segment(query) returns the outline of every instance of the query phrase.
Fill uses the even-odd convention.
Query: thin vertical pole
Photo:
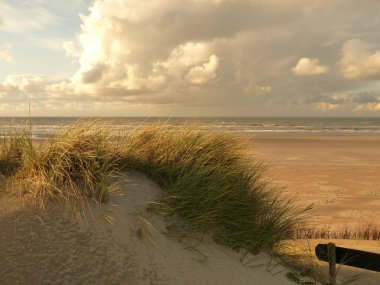
[[[29,114],[28,112],[29,116],[29,122],[30,136],[32,134],[32,130],[31,119],[31,113],[30,100],[30,96],[29,98]]]
[[[328,257],[329,267],[329,285],[336,285],[336,247],[334,243],[328,243],[327,248]]]

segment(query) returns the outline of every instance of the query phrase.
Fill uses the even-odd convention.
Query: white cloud
[[[219,59],[216,55],[211,55],[208,62],[205,62],[203,65],[197,66],[192,67],[185,77],[185,79],[189,82],[193,84],[203,84],[208,82],[216,78],[216,72],[218,68],[219,64]]]
[[[210,12],[210,17],[218,22],[225,11],[225,3],[212,1],[197,2],[192,0],[187,0],[186,5],[173,0],[167,0],[163,2],[147,1],[143,4],[130,1],[107,0],[109,1],[96,1],[89,16],[81,16],[83,22],[82,31],[78,36],[82,51],[79,57],[80,68],[72,78],[72,83],[77,93],[100,96],[114,96],[129,96],[136,94],[156,92],[165,93],[169,96],[182,92],[186,85],[201,85],[213,84],[217,74],[220,58],[213,44],[214,37],[223,33],[224,29],[215,26],[206,25],[202,31],[208,33],[204,40],[198,39],[198,30],[195,34],[193,25],[197,20],[204,21],[205,10]],[[77,56],[78,49],[73,42],[67,42],[64,46],[67,56]],[[251,5],[249,1],[230,3],[238,9]],[[173,26],[173,20],[178,23]],[[232,32],[227,29],[227,35]]]
[[[67,57],[72,58],[78,58],[81,54],[81,52],[80,47],[79,47],[77,42],[71,41],[64,41],[62,45],[63,50],[64,50]]]
[[[32,75],[8,75],[5,79],[3,83],[0,83],[0,91],[20,92],[31,93],[41,92],[44,91],[46,82],[47,82],[47,79],[40,76]]]
[[[0,91],[3,95],[3,99],[5,97],[13,101],[12,97],[17,96],[29,96],[31,95],[46,99],[50,96],[55,97],[61,97],[68,96],[72,94],[72,86],[68,83],[62,80],[62,78],[57,78],[44,76],[29,74],[19,74],[15,75],[8,75],[3,82],[0,82]]]
[[[358,39],[352,39],[344,44],[342,48],[342,57],[340,61],[340,65],[343,76],[347,79],[354,80],[376,80],[380,79],[380,51],[370,52],[371,49],[371,45]]]
[[[300,58],[298,62],[295,67],[292,68],[293,73],[298,76],[309,76],[325,74],[329,72],[329,67],[327,66],[321,65],[319,64],[319,60],[316,58],[312,59],[308,58]]]
[[[9,63],[13,61],[13,57],[11,53],[12,48],[12,44],[8,43],[6,43],[1,46],[3,47],[0,47],[0,60],[2,60]]]
[[[258,27],[264,32],[280,22],[293,20],[294,10],[289,5],[281,4],[276,1],[266,4],[259,1],[244,0],[226,1],[204,0],[205,1],[187,0],[179,2],[174,0],[137,2],[133,1],[106,0],[102,1],[97,0],[87,16],[82,15],[82,29],[78,37],[82,52],[79,57],[80,68],[71,79],[76,93],[97,96],[130,96],[156,93],[175,100],[190,98],[189,94],[225,94],[227,90],[237,89],[235,93],[243,93],[245,82],[245,75],[238,78],[237,74],[253,73],[249,69],[256,68],[252,59],[241,64],[239,56],[250,53],[252,43],[259,39],[247,37],[247,43],[240,43],[247,34],[257,33]],[[67,56],[76,56],[78,50],[73,42],[67,42],[65,48]],[[264,90],[252,89],[252,94],[260,95]],[[270,36],[267,41],[277,40],[282,37]],[[261,13],[265,13],[269,17],[261,18]],[[257,82],[252,82],[252,86],[258,86]],[[140,96],[142,101],[148,96]],[[284,33],[288,39],[290,33]],[[259,79],[256,73],[255,81]],[[224,59],[228,59],[225,64]]]
[[[212,51],[210,45],[204,42],[188,42],[181,44],[170,52],[170,56],[165,60],[157,62],[157,66],[161,66],[166,69],[169,74],[175,76],[182,76],[183,74],[189,67],[196,66],[203,63],[209,59]]]

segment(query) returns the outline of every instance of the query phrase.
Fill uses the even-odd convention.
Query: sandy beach
[[[141,173],[128,171],[125,176],[116,176],[121,185],[118,192],[112,194],[109,201],[101,206],[90,200],[87,207],[80,213],[81,218],[71,217],[62,205],[51,204],[46,211],[33,207],[33,201],[28,201],[28,195],[20,196],[17,191],[8,192],[6,188],[0,189],[0,260],[5,261],[0,268],[0,284],[127,284],[131,285],[224,284],[280,284],[295,284],[284,275],[296,270],[273,256],[273,252],[263,250],[254,255],[243,250],[239,252],[214,241],[209,234],[185,238],[182,232],[171,231],[172,219],[167,219],[148,210],[148,204],[164,192],[160,187]],[[377,222],[380,217],[379,171],[380,167],[380,137],[372,136],[349,137],[345,136],[293,136],[285,137],[274,136],[270,137],[257,137],[252,140],[252,149],[258,159],[269,165],[266,177],[296,199],[300,205],[314,204],[308,223],[312,225],[354,226]],[[325,240],[301,240],[291,247],[291,254],[301,252],[301,257],[311,251],[311,258],[316,262],[313,251],[316,244],[329,242]],[[379,247],[378,241],[340,241],[336,244],[377,252]],[[360,271],[361,279],[354,284],[378,284],[379,275]],[[357,274],[357,270],[343,268],[338,277],[341,282]],[[327,275],[326,264],[320,264],[323,277]],[[308,268],[309,264],[305,262],[301,265]]]
[[[311,226],[321,227],[342,228],[346,227],[352,229],[368,224],[379,224],[380,216],[380,136],[372,136],[273,136],[269,137],[257,136],[252,141],[256,156],[268,165],[268,173],[273,182],[283,187],[283,191],[295,196],[300,205],[314,204],[313,208],[309,213],[310,217],[307,223]],[[336,240],[317,239],[297,241],[295,246],[303,255],[310,250],[311,261],[321,266],[320,272],[325,276],[329,275],[327,263],[318,262],[314,254],[314,249],[317,244],[322,243],[333,242],[340,246],[378,253],[380,252],[380,241],[348,240]],[[360,270],[346,266],[341,266],[337,278],[339,284],[358,279],[351,284],[379,284],[380,276],[365,270]]]
[[[253,145],[257,152],[257,157],[265,161],[269,166],[269,173],[275,183],[286,187],[285,191],[295,194],[299,203],[314,204],[314,208],[310,212],[313,222],[320,224],[349,225],[355,226],[367,223],[378,223],[380,216],[380,136],[311,136],[261,137],[254,137]]]

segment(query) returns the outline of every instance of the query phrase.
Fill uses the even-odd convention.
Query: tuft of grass
[[[15,174],[21,167],[23,163],[25,153],[33,151],[31,136],[26,132],[18,132],[14,130],[4,134],[0,141],[0,175],[5,176],[9,176]]]
[[[42,145],[34,151],[24,152],[24,158],[20,170],[16,173],[15,180],[20,182],[23,189],[32,195],[36,202],[43,207],[48,200],[54,200],[62,202],[72,201],[76,206],[80,206],[88,198],[94,199],[100,203],[104,202],[108,199],[111,192],[115,190],[115,185],[110,185],[110,179],[116,170],[116,163],[117,159],[114,155],[111,133],[104,128],[97,126],[96,122],[79,122],[65,128],[57,134],[49,141]]]
[[[307,209],[297,209],[291,200],[284,198],[276,187],[271,186],[263,177],[265,168],[261,163],[254,160],[247,152],[248,146],[244,140],[224,133],[217,133],[210,131],[198,130],[192,126],[169,127],[161,124],[152,124],[138,129],[129,134],[124,143],[120,162],[123,169],[133,168],[146,173],[161,185],[165,193],[153,203],[154,207],[164,214],[180,218],[176,226],[185,227],[187,232],[198,231],[209,233],[219,242],[237,249],[243,248],[255,253],[262,247],[272,247],[279,241],[291,237],[292,232],[302,219],[302,214]]]
[[[324,226],[311,227],[303,228],[299,228],[296,230],[294,235],[296,239],[333,239],[368,240],[380,240],[380,226],[375,224],[363,224],[365,225],[350,226],[336,227],[332,227],[328,225]]]

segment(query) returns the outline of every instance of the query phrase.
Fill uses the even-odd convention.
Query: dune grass
[[[0,140],[0,174],[3,176],[9,176],[15,174],[21,167],[23,163],[24,154],[33,151],[32,141],[29,134],[25,132],[18,133],[18,132],[10,130],[8,133],[3,136]]]
[[[0,153],[4,153],[4,161],[10,160],[2,168],[5,174],[10,175],[14,185],[25,193],[30,194],[35,202],[43,207],[48,201],[53,200],[60,202],[69,202],[77,208],[82,207],[88,197],[101,203],[106,201],[111,193],[115,190],[115,185],[110,184],[110,179],[117,169],[117,159],[114,155],[113,148],[113,141],[110,137],[110,133],[97,126],[95,122],[78,122],[63,129],[50,140],[34,146],[30,135],[20,134],[9,137],[1,147]]]
[[[267,182],[264,176],[264,167],[247,153],[248,145],[241,139],[226,134],[200,130],[191,126],[170,127],[160,124],[146,125],[122,135],[115,136],[108,127],[98,127],[98,122],[79,122],[65,128],[50,140],[37,146],[33,145],[30,135],[19,135],[5,141],[0,145],[0,170],[32,197],[35,202],[43,207],[49,201],[69,202],[81,206],[90,198],[100,203],[106,202],[110,195],[117,187],[111,183],[111,178],[116,172],[131,169],[145,173],[160,185],[164,191],[150,206],[164,215],[173,216],[174,226],[179,227],[189,232],[200,232],[209,234],[217,241],[236,249],[242,248],[254,253],[264,247],[272,247],[281,240],[289,238],[301,221],[304,209],[297,209],[291,201],[283,197],[278,189]]]
[[[186,227],[186,231],[210,232],[217,241],[237,249],[242,248],[255,252],[264,246],[272,247],[276,243],[282,239],[289,238],[293,228],[300,223],[304,209],[296,209],[291,201],[284,198],[276,188],[270,185],[263,176],[265,168],[261,163],[255,161],[246,151],[250,148],[243,139],[223,133],[199,130],[191,126],[181,126],[176,128],[168,127],[158,124],[153,124],[134,131],[125,140],[121,157],[122,167],[136,169],[147,174],[160,184],[164,190],[164,194],[154,202],[154,207],[164,214],[178,217],[180,222],[176,225]]]
[[[364,225],[350,226],[332,227],[329,225],[301,228],[297,229],[294,235],[295,239],[338,239],[361,240],[372,240],[376,241],[380,240],[380,226],[376,224],[362,224]]]

